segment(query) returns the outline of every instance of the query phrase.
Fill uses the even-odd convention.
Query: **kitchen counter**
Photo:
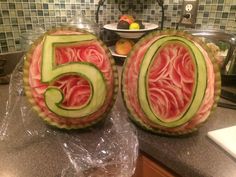
[[[214,113],[210,117],[208,121],[203,125],[202,125],[198,131],[192,134],[182,137],[169,137],[156,135],[148,133],[142,130],[139,130],[139,141],[141,150],[149,155],[157,161],[163,164],[170,169],[176,173],[183,177],[236,177],[236,160],[207,137],[207,132],[213,130],[231,126],[236,124],[236,110],[227,109],[218,107]]]
[[[236,118],[235,116],[236,110],[234,110],[223,108],[217,108],[208,121],[195,133],[181,137],[171,137],[156,135],[145,131],[138,128],[138,134],[141,151],[149,155],[157,161],[161,163],[179,175],[183,177],[232,177],[236,176],[236,158],[235,160],[206,136],[207,132],[213,130],[230,126],[236,125]],[[62,151],[60,147],[55,146],[56,142],[51,136],[46,139],[40,140],[41,139],[35,140],[35,142],[26,147],[20,147],[10,150],[1,143],[0,146],[0,176],[5,177],[42,177],[50,175],[49,177],[58,177],[62,176],[62,169],[69,163],[69,159],[61,157]],[[7,99],[8,85],[0,85],[0,95],[2,103],[4,103]],[[126,111],[119,95],[116,104],[120,107],[121,111]],[[3,113],[5,104],[1,105],[0,113]]]
[[[231,126],[236,125],[236,110],[229,109],[218,107],[211,115],[206,123],[202,125],[198,131],[191,134],[180,137],[172,137],[154,134],[143,130],[138,127],[138,135],[140,146],[140,150],[151,157],[158,162],[162,164],[175,173],[182,177],[236,177],[236,160],[207,137],[207,132],[210,131]],[[120,108],[125,110],[119,99],[117,103],[121,105]]]

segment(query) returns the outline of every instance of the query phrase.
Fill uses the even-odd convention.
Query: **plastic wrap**
[[[135,129],[127,119],[127,115],[119,96],[111,112],[104,122],[88,129],[83,130],[71,131],[59,130],[47,125],[41,120],[28,102],[23,89],[22,70],[23,58],[16,67],[11,77],[9,88],[9,96],[6,108],[6,112],[1,121],[1,131],[0,129],[1,147],[6,151],[14,154],[23,152],[15,162],[20,163],[24,172],[21,176],[39,176],[60,177],[96,177],[129,177],[134,173],[138,151],[138,141]],[[45,147],[44,142],[49,142],[48,147]],[[53,168],[55,169],[46,170],[46,168]],[[34,163],[34,169],[30,165]],[[54,160],[60,158],[59,162]],[[29,166],[23,165],[25,162]],[[44,164],[45,160],[48,164]],[[29,169],[29,173],[25,172]],[[54,166],[50,167],[49,164]],[[33,160],[32,162],[26,162]]]

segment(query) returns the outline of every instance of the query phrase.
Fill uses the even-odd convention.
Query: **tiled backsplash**
[[[94,0],[0,0],[0,53],[9,53],[21,50],[21,42],[20,37],[22,33],[29,32],[38,28],[39,25],[46,29],[56,26],[60,26],[61,24],[66,22],[74,15],[76,11],[84,11],[87,17],[93,20],[95,19],[95,13],[97,6]],[[198,14],[195,28],[200,29],[222,29],[236,34],[236,0],[199,0]],[[129,13],[135,14],[136,18],[146,21],[160,24],[161,16],[161,9],[156,0],[126,0],[125,3],[133,2],[137,10]],[[180,17],[182,0],[164,0],[165,18],[164,28],[174,28]],[[106,0],[99,13],[99,23],[101,27],[105,24],[117,21],[118,17],[121,13],[118,9],[118,0]]]

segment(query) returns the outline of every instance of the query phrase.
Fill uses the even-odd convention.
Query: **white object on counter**
[[[209,138],[210,138],[225,150],[235,158],[236,158],[236,126],[232,126],[230,127],[229,127],[212,131],[208,132],[207,134]]]

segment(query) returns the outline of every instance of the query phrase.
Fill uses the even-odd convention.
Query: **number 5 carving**
[[[70,74],[74,75],[78,75],[84,78],[89,81],[91,92],[89,100],[83,105],[79,107],[66,107],[61,105],[64,98],[64,96],[61,90],[53,86],[49,86],[44,94],[45,101],[47,106],[51,111],[60,116],[66,117],[73,118],[83,117],[91,114],[99,109],[103,104],[105,100],[107,91],[106,88],[106,84],[102,73],[98,70],[96,66],[90,63],[86,62],[79,62],[69,63],[56,66],[54,58],[55,56],[54,51],[56,46],[61,44],[66,45],[74,44],[95,39],[97,38],[90,34],[85,34],[81,35],[69,35],[63,36],[51,35],[47,35],[44,40],[43,50],[48,52],[43,52],[42,61],[41,82],[45,83],[49,83],[54,81],[58,79],[59,77],[64,76]]]

